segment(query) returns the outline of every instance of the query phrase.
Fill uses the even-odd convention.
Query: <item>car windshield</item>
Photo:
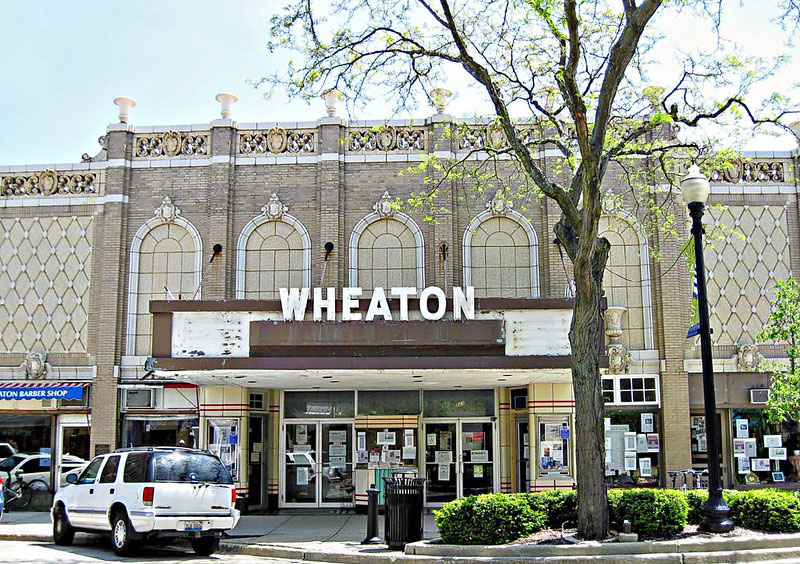
[[[20,455],[12,455],[5,459],[0,462],[0,470],[7,471],[7,472],[11,470],[15,467],[26,458]]]
[[[206,482],[222,484],[233,484],[232,479],[228,471],[219,459],[211,455],[199,453],[175,452],[171,453],[157,452],[153,454],[154,462],[154,482]]]

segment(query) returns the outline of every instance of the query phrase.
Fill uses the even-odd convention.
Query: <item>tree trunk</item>
[[[609,245],[607,240],[600,238],[590,268],[591,272],[581,273],[576,270],[577,289],[569,337],[571,345],[573,387],[576,405],[576,442],[577,446],[576,469],[578,504],[578,535],[584,539],[602,540],[607,537],[609,525],[609,516],[605,478],[604,404],[599,366],[599,341],[601,328],[600,305],[602,294],[602,275],[608,255]]]

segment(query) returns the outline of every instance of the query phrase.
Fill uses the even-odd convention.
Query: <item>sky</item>
[[[213,99],[218,92],[234,92],[239,98],[233,109],[233,118],[239,122],[316,120],[325,114],[323,101],[289,101],[279,94],[269,99],[249,82],[286,66],[288,55],[267,53],[269,17],[281,7],[279,1],[141,0],[137,1],[95,0],[35,2],[12,0],[0,0],[0,12],[5,23],[0,41],[0,165],[78,163],[83,152],[93,155],[99,150],[97,138],[105,133],[107,124],[117,122],[117,110],[112,101],[116,96],[130,96],[138,101],[129,121],[136,126],[205,123],[219,117],[219,104]],[[792,51],[800,57],[797,49],[784,46],[784,37],[770,20],[772,0],[744,0],[742,5],[734,1],[724,26],[748,48],[763,54]],[[667,37],[663,48],[709,43],[710,35],[690,18],[663,17],[657,22]],[[457,93],[447,110],[454,116],[469,116],[490,111],[481,94],[468,90],[462,77],[454,77],[446,86]],[[364,110],[358,119],[383,119],[389,117],[429,117],[435,110],[421,107],[415,116],[391,116],[391,105],[377,101]],[[754,138],[747,148],[793,149],[793,138]],[[794,83],[800,80],[797,63],[786,68],[781,80]]]

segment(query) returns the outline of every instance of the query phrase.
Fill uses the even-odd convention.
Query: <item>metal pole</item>
[[[381,544],[381,540],[378,536],[378,496],[380,492],[373,483],[366,491],[368,495],[368,506],[367,529],[366,537],[360,544]]]
[[[688,204],[692,221],[692,233],[694,240],[701,347],[702,370],[707,440],[709,495],[705,508],[706,517],[700,527],[705,531],[718,533],[729,532],[735,525],[729,516],[729,510],[722,495],[718,444],[720,431],[717,426],[715,393],[711,344],[702,238],[704,231],[702,221],[704,210],[704,202],[693,202]]]

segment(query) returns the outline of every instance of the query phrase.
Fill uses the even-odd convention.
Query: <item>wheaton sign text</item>
[[[371,321],[377,318],[385,320],[393,320],[394,318],[389,306],[387,294],[382,287],[374,288],[365,313],[360,310],[360,298],[363,293],[362,288],[345,286],[342,290],[341,305],[341,321]],[[300,321],[304,319],[309,299],[310,289],[306,288],[279,288],[283,319],[287,321]],[[419,292],[419,311],[424,320],[441,320],[446,313],[447,299],[443,290],[431,285]],[[336,321],[336,288],[327,287],[323,298],[323,288],[313,288],[313,321],[323,321],[323,309],[325,312],[324,319],[328,321]],[[465,288],[453,287],[452,311],[454,320],[475,319],[475,308],[474,287],[469,286]],[[399,298],[399,311],[398,320],[405,321],[409,319],[409,298],[417,297],[417,287],[391,287],[388,293],[389,298]]]

